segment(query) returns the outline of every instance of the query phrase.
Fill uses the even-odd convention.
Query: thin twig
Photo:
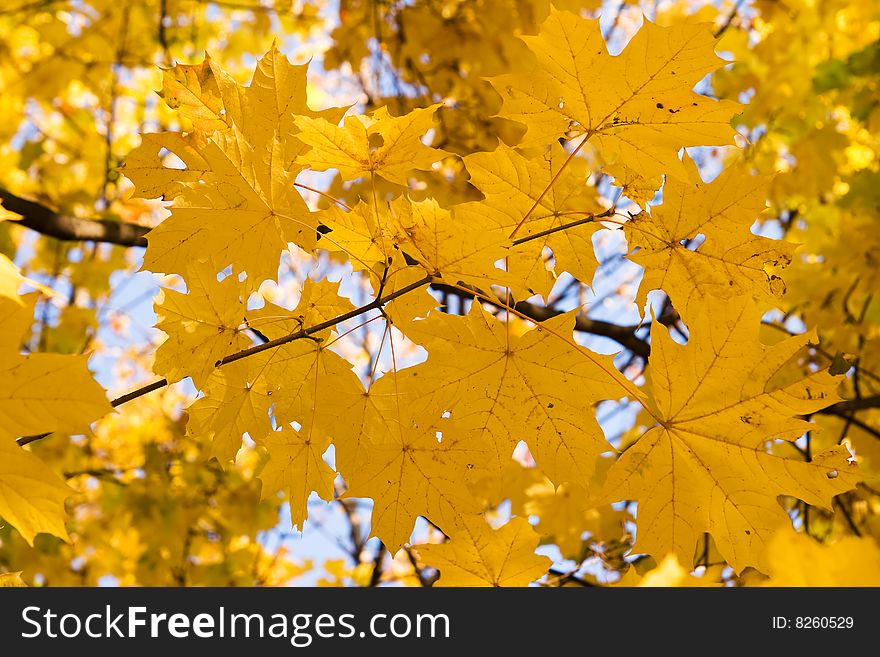
[[[387,303],[417,289],[421,288],[427,285],[433,280],[433,276],[427,276],[422,279],[393,292],[383,297],[378,297],[371,302],[360,307],[331,319],[308,328],[301,329],[280,338],[266,342],[227,356],[217,361],[214,367],[220,367],[247,357],[300,339],[304,339],[345,321],[361,315],[372,310],[379,309]],[[132,391],[111,401],[114,408],[154,391],[165,387],[170,383],[164,378]],[[46,437],[53,432],[46,433],[18,438],[16,443],[23,446]]]

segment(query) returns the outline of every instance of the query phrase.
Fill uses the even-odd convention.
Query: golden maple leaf
[[[708,531],[722,556],[738,572],[750,565],[766,570],[762,555],[763,543],[787,517],[776,497],[789,494],[813,505],[830,508],[832,496],[853,488],[859,479],[858,467],[850,463],[848,450],[840,445],[813,456],[811,462],[777,455],[767,448],[775,440],[793,441],[817,426],[798,417],[817,411],[837,401],[838,379],[824,371],[776,384],[773,378],[815,337],[808,334],[790,338],[768,348],[759,342],[760,310],[746,299],[710,300],[704,314],[696,316],[691,327],[691,341],[685,346],[677,345],[664,329],[657,328],[652,336],[649,408],[657,423],[623,453],[609,473],[601,497],[608,501],[630,499],[639,501],[636,551],[659,555],[673,552],[682,565],[692,564],[697,540]]]
[[[623,535],[624,513],[609,506],[595,507],[588,492],[589,487],[578,483],[567,483],[556,487],[545,477],[544,481],[530,485],[525,491],[526,501],[523,505],[524,515],[540,517],[540,521],[534,528],[542,537],[546,537],[557,546],[564,558],[577,558],[584,550],[584,532],[590,532],[590,541],[597,542],[618,539]]]
[[[181,71],[175,76],[188,84],[186,98],[203,92],[202,104],[193,110],[194,100],[181,101],[182,91],[166,79],[166,97],[186,115],[194,115],[199,126],[208,108],[222,117],[201,127],[215,131],[186,136],[172,132],[142,134],[142,144],[128,155],[123,171],[136,185],[136,195],[142,198],[160,197],[172,202],[171,215],[149,234],[144,266],[152,271],[183,274],[191,261],[208,261],[217,272],[232,264],[236,274],[245,271],[253,290],[265,279],[276,279],[280,255],[291,241],[309,252],[315,247],[318,226],[293,184],[302,167],[295,161],[308,147],[296,139],[295,116],[318,117],[337,122],[344,110],[335,108],[313,113],[306,103],[305,66],[294,66],[274,47],[260,60],[250,86],[241,88],[220,74],[215,65],[206,61],[199,72]],[[183,170],[162,159],[166,150],[183,161]]]
[[[631,566],[615,585],[623,587],[703,587],[720,586],[714,572],[706,572],[699,576],[695,576],[691,573],[690,568],[686,568],[681,565],[674,554],[667,554],[655,567],[643,574],[638,572],[636,566]],[[719,570],[716,565],[712,571]]]
[[[525,518],[514,518],[498,529],[493,529],[482,516],[469,516],[463,519],[461,528],[454,532],[447,543],[435,545],[426,544],[415,547],[418,556],[426,565],[438,569],[440,574],[435,586],[467,586],[520,587],[525,586],[547,573],[552,563],[549,558],[533,553],[540,540]]]
[[[88,433],[91,422],[112,411],[103,390],[92,377],[88,369],[88,356],[39,353],[23,355],[19,352],[22,336],[29,328],[33,320],[33,298],[23,300],[14,290],[23,279],[15,266],[10,261],[8,266],[0,269],[0,306],[5,314],[0,324],[0,417],[2,424],[0,431],[0,516],[16,527],[28,543],[32,544],[36,533],[46,532],[66,539],[64,500],[74,492],[36,456],[15,443],[17,437],[49,432]]]
[[[0,516],[16,528],[29,544],[33,545],[34,538],[38,533],[45,532],[69,540],[65,524],[66,513],[64,503],[75,492],[63,480],[51,471],[41,459],[15,444],[15,436],[2,432],[0,436]]]
[[[728,167],[710,183],[704,183],[693,161],[686,156],[683,162],[690,178],[685,182],[669,178],[664,187],[662,205],[652,208],[650,213],[641,213],[622,226],[630,247],[639,249],[628,258],[646,268],[637,301],[643,308],[649,291],[661,288],[669,295],[676,309],[687,322],[702,312],[709,298],[749,297],[770,306],[784,291],[784,285],[778,275],[766,271],[769,266],[786,267],[790,262],[797,245],[752,234],[749,229],[764,209],[768,179],[749,175],[741,164]],[[694,248],[689,245],[697,238],[704,240]]]
[[[318,213],[321,223],[330,230],[320,240],[327,240],[326,249],[348,255],[355,270],[382,271],[387,265],[389,274],[414,265],[441,281],[453,284],[464,283],[489,292],[492,284],[516,286],[516,277],[495,265],[508,255],[510,246],[509,236],[477,208],[471,209],[472,204],[462,204],[448,211],[432,199],[416,202],[404,195],[392,201],[384,207],[362,201],[348,212],[334,206]]]
[[[789,527],[783,527],[767,542],[766,557],[770,577],[763,585],[782,587],[859,587],[880,586],[880,551],[875,540],[869,537],[844,536],[830,544],[822,544],[811,536],[796,532]]]
[[[496,262],[506,257],[509,252],[510,240],[506,233],[486,219],[482,213],[467,214],[465,208],[472,204],[459,205],[451,211],[443,208],[432,198],[418,203],[409,201],[391,206],[395,211],[395,222],[406,239],[401,245],[401,250],[427,272],[441,281],[453,284],[463,283],[489,292],[491,284],[515,285],[515,277],[496,266]]]
[[[455,527],[464,513],[477,513],[478,507],[467,487],[468,475],[486,459],[487,446],[479,441],[458,431],[454,423],[431,417],[426,396],[409,393],[410,379],[401,378],[399,372],[386,374],[373,384],[366,396],[371,402],[359,412],[362,435],[344,440],[350,450],[357,443],[351,469],[345,474],[348,487],[344,497],[368,497],[373,499],[371,534],[379,537],[393,554],[410,538],[417,516],[424,516],[446,531]]]
[[[585,185],[589,174],[585,160],[577,158],[568,163],[568,155],[559,144],[555,143],[530,159],[517,150],[501,144],[494,152],[470,154],[463,159],[471,177],[470,181],[485,197],[484,202],[462,206],[472,208],[471,216],[478,215],[496,223],[500,231],[508,235],[515,231],[518,237],[523,238],[568,224],[602,212],[594,188]],[[556,275],[567,272],[582,282],[591,283],[597,264],[592,244],[592,235],[603,226],[597,221],[567,228],[513,247],[508,264],[510,273],[519,278],[521,286],[546,298],[555,281],[541,260],[541,251],[545,245],[553,251]]]
[[[189,430],[192,435],[204,436],[211,441],[213,454],[224,464],[234,457],[240,447],[243,434],[248,433],[256,442],[271,431],[269,411],[279,424],[298,422],[322,429],[333,422],[334,395],[344,390],[363,390],[348,361],[322,345],[331,335],[331,329],[326,329],[307,338],[292,341],[216,368],[219,358],[234,352],[212,352],[214,359],[202,374],[193,379],[205,394],[189,407]],[[269,303],[260,309],[247,310],[242,291],[248,289],[231,276],[222,282],[231,281],[232,290],[210,285],[205,301],[188,307],[200,313],[181,321],[165,321],[163,327],[173,344],[178,345],[190,339],[191,324],[195,324],[199,331],[216,317],[215,306],[225,302],[232,306],[222,311],[232,317],[242,317],[241,324],[270,340],[289,335],[302,328],[308,328],[349,311],[353,307],[349,300],[338,295],[338,284],[309,281],[304,285],[297,308],[290,310]],[[194,344],[211,345],[204,338]],[[181,371],[194,374],[184,366]],[[220,333],[215,325],[214,334]]]
[[[296,171],[286,168],[282,158],[274,159],[254,150],[245,135],[234,126],[228,130],[215,133],[202,147],[174,133],[152,133],[142,135],[142,144],[127,157],[124,172],[137,186],[136,195],[145,198],[161,197],[172,202],[171,215],[147,235],[148,246],[144,258],[144,267],[156,272],[184,274],[192,261],[206,261],[217,271],[234,264],[236,274],[247,271],[249,283],[255,288],[264,280],[277,278],[278,260],[290,241],[307,250],[314,249],[317,228],[302,198],[293,187]],[[164,148],[184,161],[186,168],[170,173],[159,156]]]
[[[412,170],[430,170],[433,164],[447,155],[444,151],[425,146],[420,139],[433,127],[433,115],[441,104],[436,104],[429,107],[416,109],[401,117],[390,116],[387,107],[380,107],[369,116],[361,115],[347,116],[341,128],[328,119],[299,116],[294,120],[299,132],[296,138],[313,148],[300,158],[302,164],[318,171],[337,169],[345,180],[376,174],[393,183],[405,185]]]
[[[196,262],[191,265],[186,273],[187,293],[169,289],[161,291],[154,304],[157,317],[156,327],[168,335],[156,352],[153,371],[173,382],[190,375],[197,387],[202,387],[218,360],[223,357],[252,345],[252,340],[244,332],[244,303],[240,297],[242,289],[235,276],[229,276],[218,282],[213,266]]]
[[[425,363],[401,370],[397,376],[407,380],[410,393],[402,402],[407,405],[420,396],[429,397],[434,413],[448,411],[460,430],[491,447],[480,467],[497,473],[510,458],[519,441],[525,441],[541,470],[557,485],[569,481],[585,483],[590,480],[599,454],[609,448],[595,419],[593,405],[604,399],[624,397],[629,392],[639,396],[614,367],[612,358],[577,348],[571,340],[576,310],[540,323],[520,336],[510,334],[510,327],[485,311],[479,303],[474,303],[469,313],[463,317],[434,313],[408,327],[409,337],[429,347],[429,358]]]
[[[490,79],[505,101],[500,116],[527,125],[522,146],[544,146],[562,137],[579,138],[596,146],[607,163],[621,162],[641,176],[652,177],[664,174],[682,178],[686,175],[677,153],[684,146],[731,144],[735,133],[729,122],[740,106],[732,101],[714,101],[691,90],[705,76],[725,64],[714,52],[715,39],[708,24],[683,24],[665,28],[647,21],[619,56],[609,55],[597,20],[583,19],[569,12],[553,10],[537,36],[521,36],[535,56],[535,68]]]
[[[187,433],[192,436],[210,442],[210,453],[224,466],[235,457],[242,444],[242,437],[246,433],[255,440],[273,431],[269,411],[276,386],[263,376],[254,376],[256,363],[243,360],[213,370],[202,387],[203,396],[191,404],[187,409],[188,416]],[[264,364],[266,359],[261,359],[259,364]]]
[[[194,65],[177,64],[170,68],[163,70],[163,87],[159,94],[169,107],[189,119],[197,130],[210,133],[218,129],[225,129],[229,124],[225,106],[233,94],[237,95],[238,88],[235,82],[206,54],[202,63]],[[229,102],[230,107],[237,107],[237,103]]]
[[[257,441],[271,429],[269,413],[280,423],[297,422],[323,427],[331,423],[338,390],[361,389],[349,363],[342,357],[313,340],[304,339],[295,341],[224,366],[213,371],[204,387],[204,396],[193,403],[189,410],[192,434],[211,438],[213,454],[223,463],[234,457],[240,446],[244,431]]]
[[[4,298],[3,307],[9,314],[0,325],[0,416],[3,432],[14,437],[50,432],[87,433],[93,421],[112,411],[103,389],[94,379],[88,369],[89,355],[68,355],[48,353],[33,353],[22,355],[19,351],[23,333],[32,323],[33,303],[10,303]]]
[[[282,489],[288,493],[292,525],[302,528],[308,516],[307,504],[310,494],[314,491],[325,501],[333,500],[335,472],[321,457],[330,445],[329,436],[322,436],[305,426],[300,432],[285,426],[281,431],[272,431],[257,440],[257,444],[265,448],[270,456],[259,476],[262,482],[262,496],[264,500]]]

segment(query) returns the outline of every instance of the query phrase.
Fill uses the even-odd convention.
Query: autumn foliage
[[[191,584],[630,585],[880,585],[880,409],[880,203],[878,197],[880,10],[873,2],[620,3],[561,0],[344,0],[329,2],[86,1],[28,3],[0,10],[3,158],[0,174],[0,352],[0,579],[31,584]]]

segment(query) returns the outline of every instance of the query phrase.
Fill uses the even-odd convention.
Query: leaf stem
[[[509,236],[512,239],[549,192],[570,163],[589,139],[592,135],[592,131],[586,133],[581,141],[578,145],[568,156],[559,169],[554,175],[546,187],[538,197],[530,208],[516,226]]]
[[[528,236],[513,240],[512,244],[515,246],[550,235],[554,233],[559,232],[585,224],[594,222],[598,219],[609,217],[615,214],[614,209],[610,209],[598,215],[591,214],[582,219],[550,228]],[[621,225],[625,222],[613,222]]]
[[[296,187],[310,191],[319,195],[339,205],[348,211],[352,211],[352,207],[351,207],[341,200],[327,193],[312,187],[296,182],[292,183]]]

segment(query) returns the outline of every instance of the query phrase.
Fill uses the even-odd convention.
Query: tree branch
[[[301,329],[282,337],[229,355],[217,361],[215,367],[221,366],[270,349],[301,339],[307,338],[326,329],[375,309],[379,309],[389,302],[406,294],[429,284],[433,277],[429,275],[411,284],[384,296],[380,296],[368,303],[353,310],[326,321],[310,327]],[[111,401],[111,406],[115,408],[123,404],[169,385],[168,380],[163,378],[134,390]],[[53,432],[17,438],[17,443],[22,446],[46,437]]]
[[[713,36],[717,39],[721,37],[731,26],[736,18],[739,11],[745,0],[738,0],[726,18],[724,23],[714,32]]]
[[[0,203],[4,208],[22,216],[17,222],[42,234],[64,241],[89,241],[110,243],[122,246],[146,247],[147,242],[145,235],[150,229],[141,225],[103,220],[91,220],[60,214],[45,205],[17,196],[0,186]],[[226,357],[216,364],[220,366],[291,341],[306,337],[373,309],[377,309],[389,301],[426,284],[430,280],[427,278],[384,298],[380,298],[345,315]],[[579,315],[576,319],[574,330],[612,339],[639,357],[647,359],[650,354],[650,343],[636,335],[637,325],[624,326]],[[880,408],[880,394],[865,398],[840,402],[818,412],[823,414],[842,415],[870,408]],[[520,301],[513,306],[516,311],[540,322],[562,314],[561,310],[536,305],[526,301]],[[115,407],[166,386],[168,382],[163,379],[128,393],[110,402]],[[469,297],[463,290],[440,283],[433,283],[432,289],[463,298]],[[17,439],[20,445],[25,445],[50,434],[38,434]],[[593,221],[599,217],[590,217],[563,227],[565,228]],[[526,241],[542,235],[538,234],[520,240]],[[661,317],[659,321],[667,325],[667,318]],[[496,307],[503,308],[499,302]]]
[[[576,331],[598,335],[612,339],[642,358],[647,358],[650,354],[650,343],[636,336],[635,332],[639,326],[623,326],[600,320],[592,319],[583,315],[578,315],[575,322]],[[564,312],[550,307],[539,306],[526,301],[519,301],[514,306],[514,310],[540,323],[563,313]],[[456,295],[462,298],[470,298],[468,294],[458,288],[434,282],[431,287],[436,290]],[[501,309],[505,306],[499,302],[495,306]],[[489,300],[480,296],[482,301]]]
[[[434,278],[430,275],[383,297],[378,297],[371,302],[344,314],[308,328],[302,329],[290,334],[227,356],[214,363],[216,367],[231,363],[254,354],[300,339],[307,338],[326,329],[375,309],[379,309],[387,303],[410,292],[428,285]]]
[[[144,226],[107,220],[85,219],[61,214],[40,203],[20,197],[0,187],[0,203],[4,208],[22,216],[16,222],[42,234],[63,241],[89,241],[110,243],[128,247],[134,246],[145,247],[147,243],[145,235],[150,229]]]
[[[872,408],[880,408],[880,395],[874,395],[872,396],[839,402],[825,409],[818,411],[818,413],[833,414],[837,415],[841,414],[845,414]]]
[[[585,587],[596,587],[600,585],[598,584],[577,576],[577,569],[568,572],[558,569],[552,568],[548,571],[549,577],[546,586],[550,586],[561,587],[570,584]]]
[[[0,187],[0,202],[5,208],[23,216],[17,222],[40,233],[64,241],[86,241],[103,242],[126,246],[146,247],[147,242],[145,235],[150,229],[139,225],[102,220],[83,219],[60,214],[45,205],[20,197]],[[642,358],[647,358],[650,352],[649,343],[635,336],[636,326],[623,326],[579,315],[576,321],[575,330],[610,338]],[[514,309],[538,321],[543,321],[562,313],[554,309],[541,307],[527,302],[519,302]],[[519,239],[517,243],[528,241],[567,228],[594,221],[604,216],[607,212]],[[440,284],[431,287],[463,297],[464,293],[460,290]],[[280,341],[259,345],[260,350],[271,348],[290,340],[290,336],[286,336]],[[237,360],[256,351],[234,356]],[[316,332],[328,327],[315,328]]]
[[[613,207],[599,214],[589,214],[582,219],[574,221],[547,229],[512,241],[513,246],[517,246],[549,235],[582,225],[589,223],[595,223],[603,218],[612,217],[615,213]]]

